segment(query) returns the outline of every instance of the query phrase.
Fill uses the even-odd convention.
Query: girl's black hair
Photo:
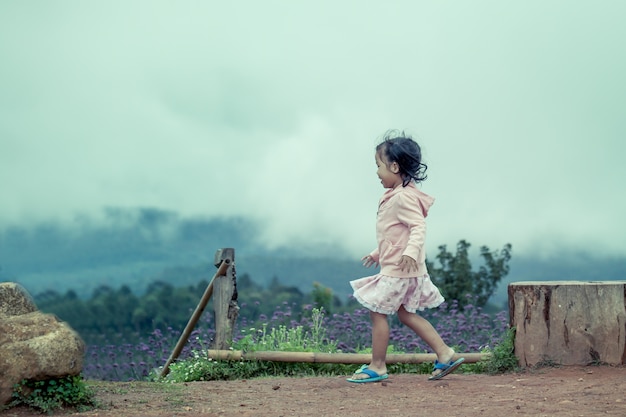
[[[376,152],[383,152],[387,163],[389,164],[396,162],[399,167],[399,172],[403,180],[403,186],[405,187],[413,180],[418,183],[425,180],[427,177],[426,173],[427,165],[421,162],[421,148],[411,137],[402,131],[390,130],[384,135],[383,140],[376,148]]]

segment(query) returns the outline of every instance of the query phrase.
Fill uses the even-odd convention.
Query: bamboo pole
[[[213,291],[214,282],[216,278],[224,275],[230,263],[230,259],[226,259],[221,262],[218,269],[205,291],[201,299],[179,339],[175,347],[163,368],[160,376],[163,378],[169,373],[169,367],[173,361],[177,359],[181,352],[189,337],[212,295]]]
[[[335,363],[354,364],[369,363],[371,359],[371,354],[333,353],[309,352],[256,351],[254,352],[245,352],[238,350],[208,350],[208,356],[213,359],[220,360],[259,360],[283,362]],[[386,363],[415,363],[434,362],[437,357],[435,354],[388,354],[386,357]],[[454,358],[465,357],[465,363],[475,363],[480,361],[487,360],[491,357],[491,353],[457,353]]]

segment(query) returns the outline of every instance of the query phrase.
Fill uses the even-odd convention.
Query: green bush
[[[517,357],[514,354],[515,328],[509,328],[500,343],[490,350],[491,356],[489,360],[480,363],[484,368],[484,372],[491,374],[495,374],[516,371],[519,369],[519,365]]]
[[[22,404],[40,412],[47,413],[60,409],[69,408],[73,408],[79,411],[84,411],[95,407],[95,395],[92,389],[85,384],[81,376],[68,376],[62,378],[37,381],[29,380],[24,380],[14,386],[13,399],[8,407],[14,407]]]

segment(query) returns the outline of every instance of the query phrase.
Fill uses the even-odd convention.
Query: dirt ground
[[[344,377],[270,378],[264,379],[184,383],[167,385],[147,382],[87,382],[95,389],[100,408],[80,413],[66,411],[56,414],[93,417],[234,416],[274,417],[289,416],[347,416],[374,417],[390,415],[399,416],[482,416],[486,417],[519,416],[626,416],[626,367],[592,366],[545,368],[495,376],[455,373],[437,381],[428,381],[426,375],[403,374],[393,375],[384,383],[357,384],[346,382]],[[35,415],[25,407],[0,412],[0,417],[21,417]]]

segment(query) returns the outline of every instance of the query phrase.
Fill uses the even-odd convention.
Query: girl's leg
[[[372,322],[372,360],[367,368],[381,375],[387,373],[386,362],[386,355],[389,339],[389,327],[386,315],[370,311],[370,315]],[[364,374],[354,374],[352,378],[355,379],[369,378]]]
[[[411,329],[428,344],[431,348],[436,353],[438,361],[444,363],[451,361],[454,356],[455,351],[446,344],[431,323],[422,317],[414,313],[408,313],[402,305],[398,311],[398,316],[400,321]],[[433,374],[441,372],[440,370],[436,370]]]
[[[386,354],[389,341],[389,325],[386,315],[374,312],[370,312],[370,316],[372,321],[372,360],[369,366],[369,368],[378,373],[383,374],[387,372],[386,367]]]

